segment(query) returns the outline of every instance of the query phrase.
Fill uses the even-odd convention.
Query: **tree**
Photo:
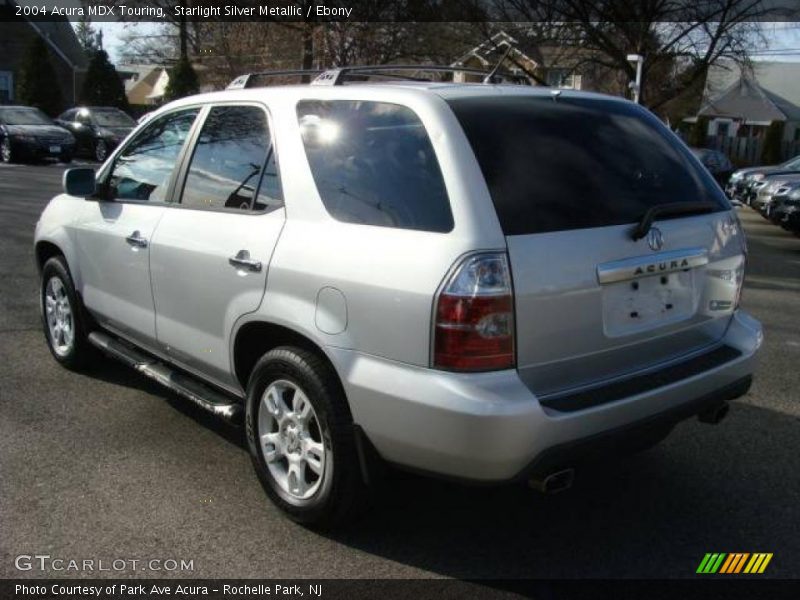
[[[199,89],[197,75],[188,58],[182,57],[170,71],[169,76],[169,81],[165,90],[164,99],[168,101],[197,93]]]
[[[75,30],[79,42],[85,53],[90,57],[97,51],[102,49],[102,32],[98,31],[91,25],[91,19],[87,16],[81,16],[78,21]]]
[[[725,58],[746,64],[752,50],[764,43],[759,20],[768,14],[767,2],[760,0],[654,0],[633,2],[629,0],[492,0],[496,18],[511,21],[528,21],[535,25],[539,44],[571,49],[579,56],[581,65],[592,65],[619,74],[625,83],[635,78],[635,66],[627,60],[628,53],[644,55],[641,102],[655,111],[689,90],[696,94],[698,81],[703,81],[710,66]]]
[[[107,53],[103,50],[96,50],[93,55],[89,64],[81,93],[80,100],[83,104],[98,106],[113,106],[125,111],[130,109],[123,85],[114,66],[110,63]]]
[[[45,42],[41,37],[37,36],[29,48],[23,60],[19,74],[18,91],[19,100],[24,104],[37,107],[50,116],[55,116],[60,113],[63,108],[62,95],[57,76],[50,59],[49,52]]]

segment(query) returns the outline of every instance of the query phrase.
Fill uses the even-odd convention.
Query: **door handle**
[[[250,258],[249,250],[240,250],[234,257],[230,257],[228,260],[231,265],[238,268],[243,268],[253,272],[260,272],[262,269],[262,265],[261,261],[255,260]]]
[[[141,236],[140,232],[137,230],[125,238],[128,243],[133,246],[144,248],[148,246],[148,240]]]

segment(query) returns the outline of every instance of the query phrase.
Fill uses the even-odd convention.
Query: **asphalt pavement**
[[[350,531],[324,537],[286,520],[267,500],[253,473],[241,432],[214,420],[162,388],[121,365],[104,359],[85,375],[59,368],[46,349],[37,310],[37,280],[32,243],[34,225],[47,200],[60,189],[62,165],[0,165],[0,577],[84,576],[167,577],[394,578],[423,577],[492,578],[691,578],[706,552],[769,552],[775,554],[764,577],[800,578],[800,395],[800,239],[768,223],[748,208],[740,209],[750,249],[743,303],[765,326],[766,340],[754,385],[748,396],[733,402],[729,417],[717,427],[687,420],[661,445],[640,455],[579,472],[573,489],[548,497],[521,487],[474,488],[405,474],[391,475],[374,509]],[[68,560],[114,561],[192,560],[192,570],[144,571],[141,566],[103,572],[18,571],[15,557],[35,554]]]

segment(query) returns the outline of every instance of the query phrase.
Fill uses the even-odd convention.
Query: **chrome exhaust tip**
[[[568,468],[548,474],[542,478],[531,478],[528,483],[531,488],[545,494],[554,494],[568,489],[573,486],[575,472],[573,468]]]
[[[729,411],[729,406],[728,402],[724,402],[710,409],[698,414],[698,420],[703,423],[712,424],[718,424],[726,417]]]

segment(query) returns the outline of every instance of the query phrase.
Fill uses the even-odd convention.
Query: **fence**
[[[705,147],[720,151],[727,155],[736,166],[748,166],[762,164],[763,137],[731,137],[709,136],[706,141]],[[781,146],[781,162],[785,161],[800,154],[800,139],[791,141],[782,141]]]

